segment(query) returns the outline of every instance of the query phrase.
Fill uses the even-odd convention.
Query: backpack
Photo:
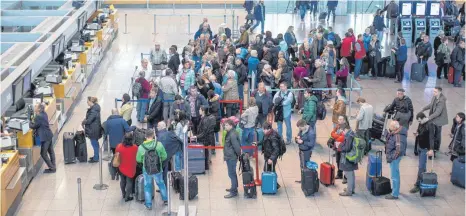
[[[249,159],[246,154],[247,153],[242,153],[239,158],[240,163],[239,170],[243,172],[247,172],[251,171],[251,167]]]
[[[392,5],[392,7],[390,11],[390,16],[391,18],[395,18],[399,16],[399,9],[396,5]]]
[[[366,145],[366,141],[364,139],[357,137],[353,137],[352,146],[352,147],[351,151],[346,154],[346,159],[351,162],[356,163],[357,163],[361,162],[364,155]]]
[[[445,6],[446,10],[445,8],[445,15],[451,15],[455,17],[455,18],[459,15],[459,11],[457,6],[454,3],[450,2],[451,3],[447,3]]]
[[[133,97],[139,98],[140,97],[141,97],[143,89],[141,83],[136,81],[135,81],[132,86],[132,93]]]
[[[326,116],[327,113],[326,108],[323,102],[321,101],[317,102],[316,103],[316,114],[317,120],[324,120]]]
[[[146,151],[144,155],[144,167],[147,174],[150,175],[156,174],[161,172],[160,167],[160,159],[156,151],[156,149],[158,142],[157,142],[155,147],[152,149],[148,149],[143,145],[141,145]]]
[[[282,157],[286,152],[287,148],[286,150],[286,144],[283,138],[281,137],[280,136],[279,145],[280,149],[279,153],[278,158],[282,158]]]

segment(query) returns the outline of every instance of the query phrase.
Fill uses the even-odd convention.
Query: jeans
[[[166,123],[169,119],[169,115],[171,106],[172,106],[173,102],[163,102],[163,118]]]
[[[384,31],[383,30],[381,31],[377,31],[377,37],[380,42],[382,42],[383,38]]]
[[[261,34],[264,34],[264,21],[260,20],[256,20],[255,24],[251,27],[251,31],[253,31],[259,24],[260,22],[261,26]]]
[[[327,22],[329,20],[331,12],[332,14],[333,12],[333,22],[335,22],[335,16],[336,8],[328,8]]]
[[[144,179],[144,187],[145,201],[145,205],[148,207],[152,207],[152,206],[153,183],[154,179],[160,191],[161,196],[163,201],[167,201],[167,190],[165,184],[163,180],[162,172],[156,174],[150,175],[143,171]]]
[[[355,66],[354,73],[354,77],[358,78],[359,76],[362,65],[362,59],[355,59]]]
[[[300,149],[299,153],[300,163],[300,168],[306,167],[305,166],[306,162],[310,161],[310,159],[312,155],[312,151],[301,151]]]
[[[318,11],[317,12],[318,8],[318,2],[312,2],[308,5],[310,5],[310,16],[311,14],[315,17],[317,15]]]
[[[183,152],[181,151],[179,151],[175,153],[174,160],[174,167],[175,171],[181,171],[179,170],[183,169]]]
[[[143,101],[145,102],[137,102],[136,111],[137,109],[137,120],[141,122],[143,121],[147,110],[147,102]]]
[[[46,142],[41,142],[41,149],[40,154],[44,161],[47,165],[49,169],[56,169],[55,156],[54,148],[52,144],[52,141],[44,141]],[[50,159],[49,157],[50,154]]]
[[[253,127],[251,128],[244,128],[242,132],[242,141],[241,146],[251,146],[253,141],[254,135],[254,129]],[[250,157],[251,156],[253,155],[253,149],[244,149],[242,150],[244,153],[248,153]]]
[[[399,158],[394,160],[389,164],[391,173],[392,187],[392,196],[397,197],[399,196],[400,186],[400,171],[399,167],[402,156],[399,156]]]
[[[460,70],[454,69],[454,85],[460,85],[461,80],[459,79],[461,79],[462,71]]]
[[[132,195],[133,191],[133,179],[124,175],[120,173],[120,187],[122,194],[125,199],[127,199]]]
[[[435,125],[434,128],[435,128],[434,137],[434,150],[438,151],[440,147],[441,141],[441,136],[442,126],[439,126]]]
[[[396,72],[397,80],[401,82],[402,82],[402,81],[404,77],[404,68],[406,61],[397,61],[396,64],[396,70],[395,68]]]
[[[392,34],[396,34],[397,31],[395,27],[397,20],[397,18],[389,18],[390,24],[389,22],[390,29],[390,33]]]
[[[355,172],[353,171],[345,171],[345,175],[347,179],[347,191],[345,192],[350,193],[354,192],[355,188]]]
[[[237,160],[235,159],[233,160],[226,160],[227,165],[228,175],[231,181],[231,184],[230,193],[236,195],[238,192],[238,180],[236,172]]]
[[[306,10],[307,10],[305,6],[304,5],[300,5],[299,9],[300,13],[301,21],[304,21]]]
[[[99,143],[97,139],[90,139],[92,148],[93,148],[94,153],[93,160],[98,161],[99,159]]]
[[[238,92],[239,100],[242,100],[243,102],[244,96],[244,84],[238,84]]]
[[[236,104],[228,103],[225,105],[226,109],[226,116],[224,117],[228,117],[226,118],[236,115]]]
[[[340,151],[336,151],[335,157],[337,165],[337,176],[339,177],[343,177],[343,172],[340,168],[340,163],[341,157],[342,155]],[[346,173],[344,177],[346,178]]]
[[[286,126],[286,142],[291,142],[292,136],[291,119],[291,115],[287,117],[284,117],[284,121]],[[279,122],[277,122],[278,128],[278,133],[283,139],[283,121]]]
[[[420,148],[418,150],[419,155],[418,156],[418,160],[419,162],[418,169],[417,179],[415,185],[417,187],[421,186],[420,185],[421,178],[422,173],[426,172],[427,160],[427,155],[428,149],[424,149]]]

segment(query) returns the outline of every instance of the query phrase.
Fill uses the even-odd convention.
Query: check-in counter
[[[0,151],[0,156],[3,158],[8,158],[8,162],[3,164],[2,165],[0,172],[0,176],[1,180],[0,189],[3,189],[2,190],[6,189],[11,180],[20,167],[19,164],[19,155],[18,151],[14,150],[5,150],[1,152]]]
[[[56,111],[56,101],[54,97],[45,97],[43,98],[44,102],[48,102],[48,104],[45,108],[44,110],[45,112],[48,116],[48,121],[52,120],[52,118]]]
[[[15,212],[8,212],[10,207],[17,201],[18,196],[20,199],[22,195],[21,193],[22,189],[23,181],[25,181],[24,176],[25,169],[21,169],[21,171],[19,171],[19,166],[18,168],[13,175],[8,184],[7,187],[1,190],[1,210],[2,216],[8,214],[6,213],[11,214]]]
[[[66,94],[70,89],[72,85],[72,81],[69,77],[68,79],[63,79],[61,83],[57,84],[53,84],[54,96],[57,98],[63,98],[67,95]]]
[[[18,148],[32,148],[32,147],[34,144],[33,130],[29,129],[24,135],[22,131],[19,131],[16,133],[17,137]]]

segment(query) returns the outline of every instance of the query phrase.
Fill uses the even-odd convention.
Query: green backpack
[[[365,140],[358,137],[354,137],[353,139],[352,148],[350,152],[346,153],[346,159],[351,162],[356,163],[357,163],[361,162],[364,155],[365,148],[366,146],[366,142]]]

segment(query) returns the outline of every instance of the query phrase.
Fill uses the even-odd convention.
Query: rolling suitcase
[[[420,195],[421,197],[428,196],[436,196],[436,192],[438,185],[438,179],[437,174],[433,172],[434,157],[432,157],[432,164],[431,171],[429,172],[425,172],[421,174],[420,187]]]
[[[64,163],[67,164],[74,163],[76,162],[75,145],[74,139],[75,135],[73,132],[65,132],[63,135],[63,147]]]
[[[377,65],[378,69],[377,73],[377,77],[382,77],[386,76],[386,68],[390,59],[390,57],[383,57]]]
[[[77,131],[74,138],[75,144],[75,149],[76,157],[79,162],[87,162],[88,158],[87,157],[87,148],[85,136],[83,131]]]
[[[196,176],[194,175],[190,175],[188,179],[188,199],[191,200],[195,198],[198,194],[198,180]],[[184,200],[184,181],[181,181],[180,188],[180,197],[179,195],[180,200]]]
[[[276,194],[277,192],[277,174],[274,172],[265,170],[262,174],[262,184],[261,188],[262,194]],[[269,167],[269,165],[265,166],[268,167]]]
[[[391,78],[395,78],[396,76],[396,69],[395,71],[396,67],[394,66],[390,66],[390,65],[388,62],[385,66],[385,77]],[[389,58],[390,60],[390,57]]]
[[[135,197],[136,201],[143,202],[145,200],[144,191],[144,177],[141,173],[141,175],[137,176],[135,183]]]
[[[256,185],[254,179],[254,175],[252,167],[249,171],[243,171],[242,174],[243,188],[244,192],[244,196],[247,198],[254,198],[254,200],[257,196],[257,192]]]
[[[454,68],[450,66],[448,70],[448,74],[447,75],[448,79],[448,83],[453,84],[454,82]]]
[[[176,193],[180,193],[182,181],[183,181],[183,177],[181,173],[179,172],[171,172],[171,180],[172,186],[175,192]]]
[[[451,175],[450,181],[455,185],[461,187],[461,188],[465,188],[465,162],[463,157],[459,158],[456,158],[453,162],[452,170]]]
[[[309,196],[314,194],[314,193],[318,192],[319,186],[319,181],[317,169],[314,168],[316,167],[307,167],[304,163],[301,170],[301,188],[305,196]]]
[[[329,161],[320,164],[320,181],[324,186],[334,185],[335,181],[335,167],[333,164],[333,159],[331,156],[331,150],[329,147]]]
[[[371,188],[373,177],[378,176],[380,176],[382,171],[382,158],[378,156],[380,155],[381,157],[382,153],[381,151],[377,151],[376,154],[369,154],[368,159],[367,169],[366,178],[366,187],[370,192]]]
[[[375,196],[384,195],[388,194],[392,192],[391,186],[390,179],[383,177],[382,173],[382,169],[380,169],[380,175],[375,175],[375,177],[370,177],[369,175],[369,178],[372,178],[371,183],[370,189],[368,190],[372,193],[371,194]],[[375,172],[376,174],[379,173],[378,167],[376,165],[375,167]],[[379,151],[376,153],[380,155],[380,159],[382,157],[382,153],[383,152]]]
[[[423,82],[425,77],[425,67],[421,60],[421,63],[413,63],[411,66],[411,70],[410,79],[413,80],[420,82]]]
[[[190,174],[205,174],[206,169],[205,164],[205,149],[192,149],[188,148],[188,170]],[[192,146],[202,146],[204,145],[193,144],[189,144]]]

